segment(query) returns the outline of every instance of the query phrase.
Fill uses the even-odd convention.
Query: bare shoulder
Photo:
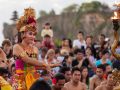
[[[100,83],[102,84],[99,85],[104,85],[108,82],[106,80]]]
[[[15,44],[13,47],[13,55],[17,55],[18,57],[18,54],[22,53],[24,51],[22,47],[21,48],[20,44]]]
[[[88,89],[87,88],[87,85],[85,83],[81,83],[82,86],[84,90]]]
[[[37,47],[33,46],[34,52],[34,53],[38,54],[38,52],[39,52]]]
[[[19,44],[15,44],[13,47],[13,49],[17,49],[21,48]]]
[[[66,90],[68,89],[64,86],[61,90]]]
[[[1,53],[3,51],[1,47],[0,50]]]
[[[85,83],[81,83],[82,86],[86,87],[86,84]]]
[[[103,90],[105,86],[103,85],[99,85],[101,86],[98,86],[94,89],[97,90]]]
[[[38,48],[34,46],[33,45],[34,50],[38,51]]]
[[[94,76],[90,78],[90,81],[94,81],[98,78],[95,76]]]
[[[61,90],[68,90],[66,89],[70,86],[70,82],[66,82],[68,83],[65,83],[63,89]]]
[[[0,53],[4,53],[4,52],[2,48],[0,48]]]

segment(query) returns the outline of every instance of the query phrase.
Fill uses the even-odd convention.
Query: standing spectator
[[[86,48],[86,43],[84,39],[84,33],[80,31],[79,32],[77,36],[78,39],[74,40],[73,43],[73,48],[77,48],[84,49]]]
[[[62,90],[87,90],[87,88],[85,84],[80,81],[81,75],[80,69],[76,67],[75,66],[72,70],[72,76],[71,81],[70,81],[66,83],[65,84]]]

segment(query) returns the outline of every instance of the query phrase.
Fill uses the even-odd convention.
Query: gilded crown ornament
[[[17,28],[18,32],[29,31],[37,32],[36,31],[36,24],[35,11],[33,8],[29,7],[29,8],[24,9],[24,15],[20,17],[20,18],[17,23]]]

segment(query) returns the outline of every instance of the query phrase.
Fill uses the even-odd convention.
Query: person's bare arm
[[[94,89],[97,90],[103,90],[102,86],[98,86]]]
[[[79,69],[82,65],[83,63],[83,60],[79,61],[79,63],[80,64],[76,65]]]
[[[60,63],[56,63],[54,64],[53,64],[48,65],[52,68],[57,67],[61,65]]]
[[[14,44],[13,51],[13,55],[14,55],[21,58],[24,62],[35,66],[46,66],[46,64],[37,60],[37,59],[30,58],[25,52],[22,47],[18,44],[16,44],[15,46]]]
[[[82,82],[83,90],[87,90],[87,85],[86,85],[83,83]]]
[[[116,53],[116,51],[115,51],[117,47],[119,40],[119,36],[117,31],[114,31],[114,41],[111,47],[111,51],[114,56],[119,60],[120,56],[120,54]]]
[[[94,90],[94,80],[95,82],[94,78],[91,78],[90,81],[90,86],[89,90]]]
[[[0,61],[2,61],[6,62],[7,60],[6,54],[4,52],[0,47]]]
[[[68,90],[66,89],[68,88],[64,87],[60,90]]]

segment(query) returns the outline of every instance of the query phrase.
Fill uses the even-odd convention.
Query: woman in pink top
[[[18,42],[15,46],[14,44],[13,51],[13,55],[15,56],[16,62],[15,60],[16,73],[14,81],[15,82],[17,86],[16,90],[29,90],[30,87],[36,79],[37,79],[35,66],[42,67],[46,67],[46,63],[45,65],[44,63],[39,61],[38,58],[38,50],[34,45],[35,36],[37,31],[36,29],[36,25],[35,14],[34,9],[30,8],[26,8],[28,9],[25,9],[24,16],[23,16],[19,19],[17,24],[18,36]]]

